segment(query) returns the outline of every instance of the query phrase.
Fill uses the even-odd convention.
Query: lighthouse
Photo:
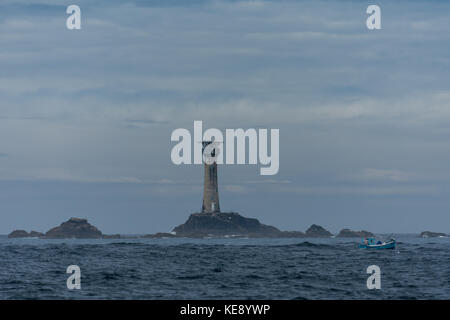
[[[211,164],[204,163],[204,189],[203,196],[202,213],[209,214],[220,213],[219,199],[218,188],[217,167],[217,163],[215,161]],[[202,141],[202,155],[207,145],[213,143],[210,141]],[[212,150],[211,155],[213,158],[215,155],[215,149]]]

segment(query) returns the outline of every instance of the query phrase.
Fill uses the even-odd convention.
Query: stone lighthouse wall
[[[203,198],[202,213],[216,213],[220,212],[218,188],[217,163],[216,165],[215,161],[213,164],[204,164],[204,189]],[[204,146],[208,144],[209,143],[204,143]]]

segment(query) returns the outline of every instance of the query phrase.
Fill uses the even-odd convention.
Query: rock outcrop
[[[342,229],[337,236],[337,237],[350,238],[359,238],[374,237],[374,234],[368,231],[363,230],[361,231],[353,231],[349,229]]]
[[[260,223],[258,219],[245,217],[235,212],[221,212],[217,213],[195,213],[191,214],[186,222],[174,228],[171,233],[160,232],[153,234],[148,234],[140,236],[122,236],[119,234],[105,235],[94,226],[88,223],[87,219],[71,218],[57,227],[51,229],[44,234],[36,231],[15,230],[8,235],[9,238],[24,238],[35,237],[51,239],[77,238],[80,239],[113,239],[136,238],[173,238],[186,237],[190,238],[221,237],[280,238],[323,238],[332,237],[333,234],[321,226],[314,224],[309,227],[305,233],[298,231],[282,231],[275,227]],[[360,231],[353,231],[349,229],[342,229],[336,237],[355,237],[359,238],[374,237],[373,233],[364,230]],[[445,234],[425,231],[420,234],[420,237],[435,237],[448,236]]]
[[[433,232],[429,231],[425,231],[420,234],[420,237],[424,238],[428,238],[443,237],[448,237],[448,235],[444,233]]]
[[[119,234],[107,235],[103,234],[102,237],[104,239],[120,239],[123,237]]]
[[[29,237],[29,233],[27,231],[23,230],[15,230],[9,234],[8,237],[9,238],[24,238]]]
[[[303,238],[305,237],[305,233],[298,231],[281,231],[279,235],[278,235],[274,237],[285,238]]]
[[[333,235],[332,233],[325,229],[321,226],[314,224],[313,224],[306,230],[305,235],[307,237],[332,237]]]
[[[95,227],[88,223],[87,219],[74,218],[70,218],[67,222],[63,222],[60,226],[50,229],[45,235],[45,238],[52,238],[50,239],[59,238],[78,238],[83,239],[102,238],[102,232]]]
[[[33,231],[30,231],[29,236],[32,237],[42,237],[45,235],[41,232]]]
[[[44,234],[40,232],[35,231],[31,231],[29,234],[27,231],[23,230],[15,230],[9,234],[8,237],[9,238],[23,238],[38,237],[42,237]]]
[[[158,232],[159,233],[151,234],[147,234],[139,237],[142,238],[174,238],[178,237],[174,234],[170,233]]]
[[[197,213],[191,214],[187,221],[183,224],[178,226],[173,229],[177,237],[194,237],[217,236],[233,236],[256,237],[284,237],[282,232],[275,227],[262,224],[256,219],[252,218],[247,218],[233,212],[227,213],[222,212],[213,214]]]

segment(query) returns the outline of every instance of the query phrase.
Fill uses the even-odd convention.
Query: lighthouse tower
[[[218,213],[220,212],[219,199],[218,189],[217,168],[217,163],[213,162],[212,164],[207,164],[205,161],[204,168],[204,189],[203,198],[202,213],[209,214]],[[211,141],[202,141],[203,150],[202,148],[202,155],[206,146],[212,143]],[[215,150],[212,151],[211,156],[215,157]]]

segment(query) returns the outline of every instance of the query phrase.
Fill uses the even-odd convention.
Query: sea
[[[0,299],[227,299],[441,299],[450,299],[450,238],[420,238],[416,235],[395,235],[397,246],[395,250],[376,250],[360,249],[356,246],[361,239],[237,239],[233,238],[211,239],[113,239],[83,240],[10,239],[0,235]],[[78,266],[80,271],[80,289],[69,289],[67,283],[72,274],[67,272],[67,268],[72,265]],[[380,289],[369,289],[367,283],[371,273],[367,273],[368,266],[379,266]]]

